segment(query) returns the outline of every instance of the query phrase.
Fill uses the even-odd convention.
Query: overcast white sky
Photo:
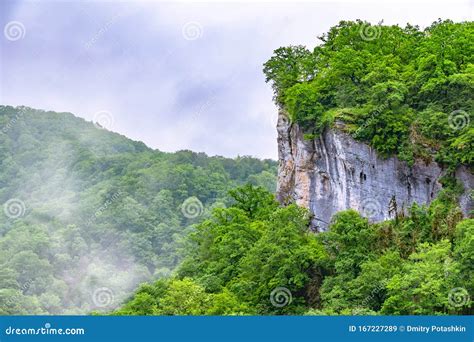
[[[0,26],[4,34],[0,38],[0,104],[25,105],[46,110],[67,111],[91,121],[95,117],[105,121],[112,118],[109,129],[144,142],[151,147],[166,151],[185,149],[227,156],[250,155],[266,158],[276,158],[276,109],[273,104],[271,86],[263,81],[262,65],[272,54],[273,50],[281,46],[303,44],[311,48],[317,43],[317,37],[342,20],[364,19],[374,23],[383,20],[385,24],[412,24],[424,27],[439,18],[457,21],[473,20],[473,0],[428,1],[401,0],[397,1],[263,2],[216,3],[168,3],[153,1],[0,1]]]

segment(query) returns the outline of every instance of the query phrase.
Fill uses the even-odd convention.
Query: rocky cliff
[[[313,140],[304,140],[302,131],[297,125],[290,122],[286,113],[281,109],[277,125],[278,135],[279,163],[277,198],[282,203],[295,202],[299,205],[308,208],[313,215],[312,228],[319,231],[325,231],[332,217],[336,212],[351,208],[360,212],[374,222],[390,219],[413,204],[428,204],[434,199],[442,187],[439,181],[446,171],[434,162],[428,164],[418,160],[412,167],[395,157],[385,159],[379,156],[370,146],[357,141],[337,127],[325,130],[319,137]],[[465,216],[474,208],[470,192],[474,184],[474,177],[468,169],[460,167],[455,174],[466,190],[459,201]]]

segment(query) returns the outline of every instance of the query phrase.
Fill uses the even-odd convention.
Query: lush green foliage
[[[307,229],[309,217],[307,211],[294,205],[280,208],[270,193],[262,188],[248,185],[230,192],[235,201],[229,208],[215,208],[212,217],[197,225],[192,237],[189,255],[185,260],[179,270],[176,278],[170,280],[166,283],[171,289],[177,284],[182,286],[182,291],[189,292],[189,296],[196,296],[201,303],[207,303],[200,306],[199,314],[262,314],[304,312],[308,298],[306,292],[312,281],[312,277],[318,274],[320,265],[327,257],[322,244],[318,241],[316,236]],[[161,297],[151,297],[148,306],[156,308],[153,314],[173,314],[177,312],[191,314],[196,312],[194,307],[184,311],[179,311],[183,304],[179,300],[174,303],[174,309],[166,308],[163,299],[170,296],[169,290]],[[285,287],[292,292],[292,306],[279,308],[272,305],[268,297],[276,287]],[[130,300],[118,314],[135,314],[136,301],[141,299],[138,295],[145,289],[163,286],[163,280],[151,285],[147,285],[137,292],[137,296]],[[174,294],[179,297],[183,294]]]
[[[193,234],[189,254],[174,277],[145,285],[116,314],[222,314],[226,315],[251,314],[463,314],[473,313],[468,294],[474,291],[474,220],[461,218],[452,189],[447,191],[428,208],[415,205],[411,208],[409,216],[399,216],[394,220],[372,225],[356,212],[351,210],[338,213],[334,218],[328,232],[314,234],[307,231],[308,216],[306,211],[293,205],[281,208],[271,199],[271,195],[261,188],[245,186],[231,192],[236,201],[229,208],[216,208],[210,218],[197,225]],[[292,299],[280,297],[281,302],[276,301],[274,290],[286,288]]]
[[[320,38],[322,44],[314,48],[312,52],[302,46],[291,46],[275,50],[274,55],[264,66],[265,79],[272,82],[276,102],[288,111],[290,118],[304,128],[308,137],[314,137],[334,119],[346,122],[346,128],[354,137],[368,142],[384,155],[395,154],[412,163],[416,157],[431,159],[434,155],[438,161],[451,166],[462,164],[471,165],[474,161],[473,95],[474,91],[474,23],[436,22],[425,30],[410,26],[405,27],[376,25],[371,27],[366,21],[348,22],[343,21]]]
[[[165,153],[147,148],[143,143],[135,142],[117,134],[108,132],[70,114],[38,111],[23,107],[18,108],[0,106],[0,202],[2,206],[0,220],[0,314],[67,313],[83,313],[96,308],[91,298],[96,289],[109,288],[114,298],[111,306],[118,303],[134,289],[137,283],[168,275],[181,261],[185,238],[193,224],[208,216],[211,208],[225,205],[228,201],[227,190],[247,182],[268,187],[273,192],[275,187],[276,163],[268,160],[262,161],[247,157],[230,159],[185,151],[174,153]],[[23,201],[25,213],[17,218],[10,218],[4,214],[4,203],[11,199]]]
[[[335,215],[327,233],[315,234],[308,231],[309,212],[292,204],[283,208],[274,200],[276,162],[243,157],[234,160],[186,151],[166,154],[102,129],[66,113],[42,112],[23,107],[0,106],[0,200],[5,214],[0,216],[0,314],[70,314],[111,309],[115,304],[124,303],[115,315],[375,314],[473,314],[468,294],[474,294],[474,219],[463,219],[456,200],[456,185],[447,178],[443,193],[428,207],[412,206],[408,215],[373,225],[351,209]],[[275,101],[289,112],[290,118],[301,125],[312,139],[335,120],[345,121],[345,129],[355,137],[369,142],[383,155],[395,154],[412,163],[414,158],[435,159],[453,168],[460,164],[472,165],[474,156],[473,101],[473,23],[437,22],[422,32],[416,27],[374,26],[359,22],[342,22],[320,38],[324,42],[312,52],[301,46],[279,48],[263,69],[275,92]],[[106,303],[95,292],[105,290],[111,300]],[[17,199],[16,211],[9,212],[8,202]],[[365,36],[373,29],[377,39]],[[143,283],[132,296],[131,292],[139,282]]]

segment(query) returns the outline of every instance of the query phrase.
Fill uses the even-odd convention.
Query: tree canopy
[[[311,51],[302,45],[277,48],[272,56],[264,65],[265,80],[272,83],[276,103],[288,112],[290,119],[301,126],[306,131],[306,137],[313,138],[337,119],[346,123],[345,130],[357,139],[368,142],[381,154],[386,156],[395,154],[412,164],[415,158],[434,159],[443,164],[452,167],[462,164],[472,166],[474,159],[473,97],[474,89],[474,22],[457,23],[439,20],[423,30],[416,26],[408,25],[404,28],[397,26],[373,25],[359,20],[354,22],[342,21],[318,39],[322,42]]]
[[[114,314],[121,315],[145,314],[154,315],[196,314],[205,315],[305,314],[312,315],[382,314],[405,315],[428,314],[472,314],[472,304],[469,295],[473,290],[474,220],[460,218],[457,203],[448,196],[428,207],[414,205],[410,210],[410,215],[373,225],[353,210],[340,212],[333,219],[328,232],[314,234],[308,230],[309,212],[294,205],[279,207],[264,188],[244,186],[230,192],[235,201],[228,208],[215,208],[210,217],[198,225],[191,235],[188,255],[173,277],[144,285]],[[260,208],[258,214],[252,210],[256,205]]]
[[[212,208],[226,205],[230,200],[226,193],[235,186],[246,183],[265,186],[273,193],[276,185],[276,162],[246,157],[232,159],[187,151],[168,153],[150,149],[143,144],[97,127],[68,113],[46,112],[25,107],[0,106],[0,250],[0,314],[32,314],[36,313],[71,314],[113,309],[134,290],[138,283],[169,275],[183,259],[186,246],[185,239],[194,224],[208,216]],[[97,301],[103,297],[111,300]]]

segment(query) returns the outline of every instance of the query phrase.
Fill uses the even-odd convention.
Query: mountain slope
[[[278,204],[273,195],[260,188],[241,187],[230,192],[235,201],[227,208],[215,208],[209,218],[198,224],[190,242],[188,255],[174,276],[141,286],[114,315],[237,315],[242,314],[375,315],[416,315],[473,314],[474,272],[474,219],[465,217],[471,214],[474,133],[472,125],[473,55],[473,23],[437,22],[422,32],[418,27],[372,26],[359,20],[355,22],[342,22],[320,38],[323,43],[311,52],[302,46],[280,47],[263,67],[268,81],[272,81],[280,116],[277,128],[279,155]],[[307,226],[316,227],[324,218],[324,230],[315,235]]]
[[[69,113],[46,112],[25,107],[0,106],[0,202],[3,206],[0,221],[0,314],[69,313],[83,313],[95,309],[114,308],[139,282],[169,274],[180,261],[185,237],[191,229],[191,225],[208,216],[209,208],[227,204],[227,191],[236,185],[248,182],[264,186],[274,192],[275,186],[276,162],[269,160],[262,161],[248,157],[230,159],[186,151],[167,153],[154,150],[118,134],[106,131]]]

